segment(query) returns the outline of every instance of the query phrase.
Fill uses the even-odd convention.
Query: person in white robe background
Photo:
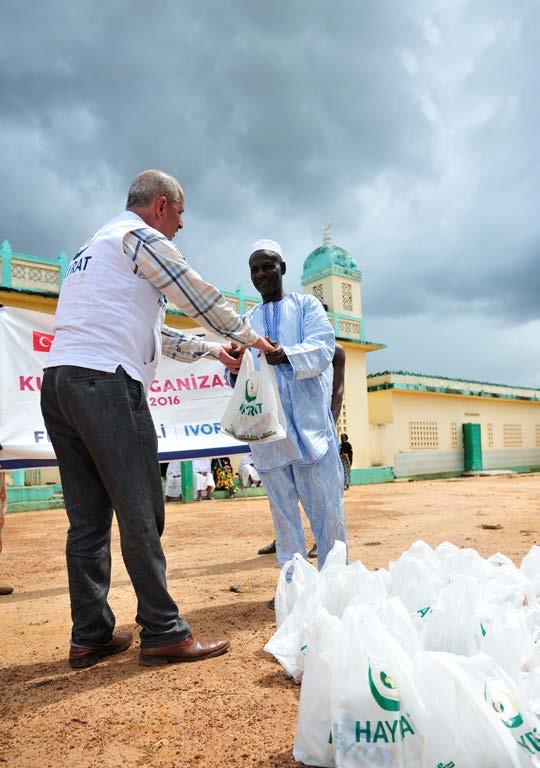
[[[261,485],[261,479],[254,465],[252,455],[249,453],[243,455],[239,465],[238,472],[240,476],[243,488],[247,488],[251,485],[258,487]]]
[[[193,474],[193,488],[196,493],[196,500],[199,501],[203,499],[203,492],[206,492],[205,500],[212,500],[212,492],[215,487],[215,483],[213,477],[210,458],[199,458],[193,460],[192,464]]]

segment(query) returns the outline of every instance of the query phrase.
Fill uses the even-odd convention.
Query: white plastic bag
[[[345,610],[335,648],[331,692],[332,738],[337,768],[372,768],[376,766],[388,766],[394,768],[422,768],[422,737],[408,711],[409,703],[417,697],[411,673],[412,661],[372,610],[354,606]]]
[[[524,610],[520,610],[508,603],[502,606],[497,606],[490,617],[490,621],[485,623],[485,633],[480,642],[481,651],[493,659],[500,668],[504,670],[515,683],[519,684],[523,670],[534,649],[534,643],[533,636],[527,624],[527,617]]]
[[[525,754],[520,755],[520,748],[504,726],[489,697],[486,685],[491,675],[498,670],[496,666],[487,656],[481,654],[468,658],[451,653],[421,652],[415,658],[413,664],[414,677],[423,709],[416,711],[413,701],[411,713],[424,737],[423,768],[434,768],[438,765],[450,765],[456,768],[519,768],[527,764],[528,759],[525,748],[521,748]]]
[[[540,598],[540,546],[534,545],[533,546],[527,555],[525,555],[522,561],[520,569],[531,582],[537,596]]]
[[[263,354],[260,359],[260,369],[256,371],[251,353],[248,349],[244,355],[233,393],[221,419],[221,430],[236,439],[250,443],[267,443],[286,438],[286,419],[282,408],[274,373],[268,364]]]
[[[297,552],[291,560],[287,561],[281,569],[276,590],[275,599],[276,623],[278,628],[292,612],[295,605],[308,587],[319,580],[319,571]]]
[[[319,607],[306,629],[306,650],[297,724],[293,753],[294,759],[304,764],[329,768],[335,766],[334,748],[331,733],[332,726],[330,700],[332,664],[336,653],[336,645],[340,627],[340,621],[336,616],[331,616],[325,608]]]
[[[454,576],[446,586],[440,591],[432,610],[424,619],[419,629],[422,646],[425,650],[450,652],[467,656],[473,655],[479,651],[481,632],[481,626],[476,614],[480,591],[479,583],[473,578],[459,574]]]

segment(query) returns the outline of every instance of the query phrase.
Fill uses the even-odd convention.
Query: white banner
[[[0,307],[0,446],[0,470],[28,467],[53,466],[57,463],[43,423],[40,407],[40,393],[43,371],[52,339],[53,315],[8,307]],[[220,420],[232,391],[226,382],[222,364],[215,360],[203,359],[191,364],[162,358],[154,381],[148,394],[148,401],[156,429],[160,461],[167,461],[174,458],[187,459],[199,456],[216,456],[247,452],[249,447],[220,432]]]

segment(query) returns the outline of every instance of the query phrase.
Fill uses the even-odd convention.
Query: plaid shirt
[[[143,227],[124,236],[124,252],[133,264],[134,273],[140,277],[148,280],[184,313],[193,318],[210,331],[243,344],[253,344],[259,336],[251,328],[248,321],[241,318],[217,289],[206,281],[190,267],[172,241],[150,228]],[[221,347],[219,343],[209,342],[199,337],[185,334],[163,324],[162,331],[162,353],[170,358],[190,361],[205,355],[217,358]]]

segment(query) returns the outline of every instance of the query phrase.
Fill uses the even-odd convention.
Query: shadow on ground
[[[146,669],[138,664],[138,646],[134,645],[127,652],[107,659],[92,667],[79,670],[72,670],[67,663],[67,645],[65,658],[61,660],[37,662],[26,664],[9,666],[0,669],[0,689],[4,692],[0,704],[0,720],[4,718],[13,710],[18,716],[22,710],[31,709],[33,710],[71,698],[85,692],[114,684],[145,673]]]

